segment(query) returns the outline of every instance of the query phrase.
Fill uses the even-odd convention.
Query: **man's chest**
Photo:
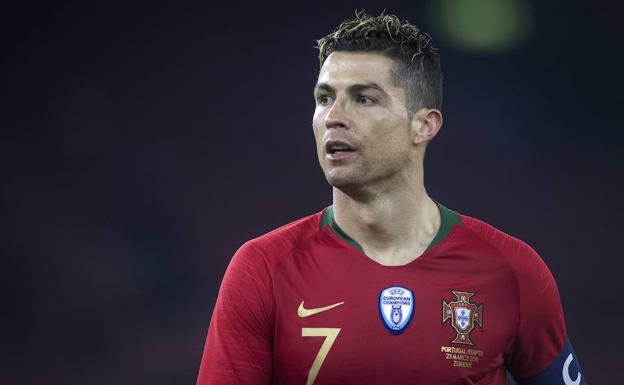
[[[461,384],[470,378],[472,383],[505,384],[503,354],[513,339],[518,316],[513,282],[509,282],[497,268],[466,268],[463,262],[454,268],[452,259],[441,265],[442,260],[409,268],[377,266],[357,258],[330,259],[322,258],[300,258],[297,264],[286,266],[276,274],[274,284],[276,311],[274,342],[274,384],[379,384],[383,383],[438,384]]]

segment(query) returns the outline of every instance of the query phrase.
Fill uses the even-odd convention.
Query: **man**
[[[287,225],[244,244],[234,256],[225,274],[211,321],[197,384],[308,384],[505,384],[508,369],[520,384],[550,384],[579,385],[586,382],[567,337],[556,282],[539,256],[528,245],[478,220],[457,213],[432,200],[424,189],[423,160],[427,143],[433,139],[441,127],[442,76],[437,53],[426,34],[390,15],[371,17],[359,15],[319,41],[321,67],[314,93],[316,104],[313,123],[319,161],[333,192],[333,205],[316,214]]]

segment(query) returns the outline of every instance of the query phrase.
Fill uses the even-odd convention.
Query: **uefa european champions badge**
[[[380,315],[386,327],[392,334],[397,335],[401,334],[408,325],[414,312],[415,304],[413,293],[410,289],[398,286],[393,286],[382,290],[379,297],[379,309]]]

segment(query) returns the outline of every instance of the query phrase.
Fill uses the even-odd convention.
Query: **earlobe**
[[[414,114],[412,121],[413,143],[416,144],[420,144],[429,141],[436,136],[442,125],[442,115],[440,111],[436,109],[422,108]]]

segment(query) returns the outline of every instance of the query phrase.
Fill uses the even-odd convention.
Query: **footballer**
[[[416,27],[392,15],[370,16],[358,14],[318,41],[320,69],[314,92],[315,107],[313,124],[318,160],[333,193],[333,204],[317,213],[284,226],[244,244],[233,256],[222,282],[210,324],[197,385],[349,385],[390,384],[429,385],[474,384],[505,385],[508,371],[520,385],[582,385],[587,383],[568,337],[556,282],[543,260],[529,245],[479,220],[456,212],[430,197],[425,190],[423,164],[426,147],[442,127],[442,74],[438,54],[429,36]]]

